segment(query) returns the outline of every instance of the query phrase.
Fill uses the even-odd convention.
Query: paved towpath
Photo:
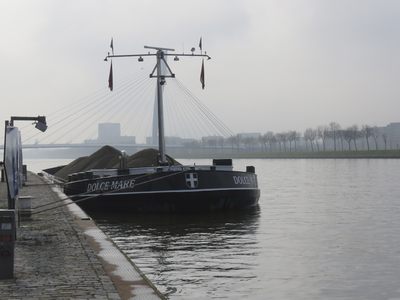
[[[61,207],[37,214],[33,214],[31,220],[22,220],[21,226],[17,231],[17,238],[15,250],[14,278],[0,280],[0,299],[114,299],[165,299],[129,260],[105,236],[92,221],[73,214],[65,207]],[[55,192],[42,178],[30,172],[26,184],[19,195],[29,195],[33,197],[32,208],[48,203],[59,200],[59,198]],[[7,209],[6,183],[0,181],[0,209]],[[118,269],[122,262],[123,272],[118,273]],[[110,252],[111,260],[106,256]],[[114,264],[113,260],[120,260]]]

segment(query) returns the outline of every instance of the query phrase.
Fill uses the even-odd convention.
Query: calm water
[[[400,160],[382,159],[367,159],[351,160],[330,159],[326,160],[235,160],[235,168],[244,170],[246,165],[255,165],[262,194],[259,207],[245,212],[214,213],[188,216],[174,215],[126,215],[122,218],[113,216],[95,216],[101,226],[159,289],[170,299],[400,299],[400,187],[398,183],[400,175]],[[195,160],[199,163],[209,163],[209,160]]]

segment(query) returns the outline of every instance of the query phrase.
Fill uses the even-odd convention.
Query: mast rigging
[[[159,165],[163,166],[168,164],[166,157],[165,148],[164,122],[163,103],[163,92],[162,88],[165,83],[165,78],[168,77],[175,78],[175,75],[170,68],[164,56],[175,56],[174,61],[180,60],[177,57],[183,57],[187,56],[192,57],[206,57],[208,61],[211,57],[206,54],[194,54],[194,48],[192,48],[192,54],[170,54],[165,51],[175,51],[175,49],[149,46],[144,46],[145,49],[152,49],[156,50],[156,53],[137,54],[120,55],[108,54],[104,60],[104,61],[108,61],[108,58],[133,57],[139,57],[137,61],[142,62],[144,56],[156,56],[156,64],[149,76],[151,78],[157,78],[157,97],[158,119],[158,133],[159,153],[160,157],[159,161]],[[111,92],[113,89],[112,68],[111,70],[110,68],[109,85]],[[160,62],[164,62],[165,66],[169,73],[170,74],[162,74],[162,63]],[[202,74],[204,74],[204,65],[202,65]],[[202,85],[204,89],[204,76],[203,78]],[[112,45],[112,50],[114,50],[113,47],[113,42]]]

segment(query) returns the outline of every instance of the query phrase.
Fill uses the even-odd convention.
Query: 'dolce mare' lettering
[[[128,188],[134,186],[135,182],[135,179],[131,179],[133,180],[129,180],[123,181],[125,180],[117,181],[111,181],[113,182],[107,181],[89,184],[87,186],[87,192],[94,191],[101,191],[116,190]]]
[[[87,189],[88,193],[90,191],[102,190],[100,191],[108,190],[109,188],[110,183],[108,182],[97,182],[99,183],[88,184]]]
[[[233,176],[233,177],[235,184],[251,184],[255,181],[251,178],[246,176]]]

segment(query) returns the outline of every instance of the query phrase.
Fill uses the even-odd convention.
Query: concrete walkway
[[[14,279],[0,280],[0,299],[118,299],[165,299],[155,288],[140,271],[104,234],[74,203],[72,206],[57,208],[32,215],[31,220],[22,220],[21,226],[17,231],[17,238],[15,252]],[[33,196],[32,208],[61,199],[64,195],[59,193],[38,176],[30,172],[25,187],[21,190],[20,195]],[[6,182],[0,182],[0,208],[7,209]]]

